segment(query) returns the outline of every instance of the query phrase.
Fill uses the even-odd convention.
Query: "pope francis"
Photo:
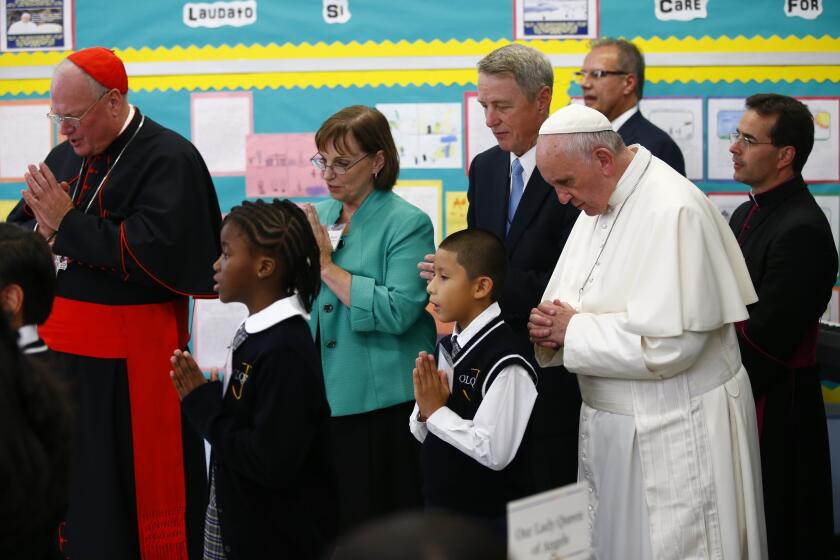
[[[579,478],[590,482],[593,547],[599,560],[766,559],[766,541],[755,408],[748,376],[742,365],[733,323],[747,318],[746,305],[757,299],[739,247],[722,215],[699,189],[640,145],[626,147],[603,114],[578,104],[558,110],[541,126],[536,164],[561,201],[582,209],[539,306],[531,312],[529,330],[540,366],[562,365],[577,375],[584,403],[580,415]]]

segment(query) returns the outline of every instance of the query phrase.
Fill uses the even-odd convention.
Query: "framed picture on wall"
[[[73,0],[41,0],[37,2],[22,2],[18,0],[2,0],[0,7],[0,21],[3,25],[0,29],[0,52],[60,50],[73,50],[75,46],[75,32]]]
[[[514,25],[513,36],[515,40],[546,39],[572,39],[595,38],[599,33],[599,0],[514,0],[513,7],[513,21]]]

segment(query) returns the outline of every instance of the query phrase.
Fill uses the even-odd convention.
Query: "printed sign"
[[[240,27],[253,24],[257,21],[257,6],[255,0],[206,3],[186,3],[183,7],[183,23],[189,27],[196,28],[218,28],[224,26]]]
[[[349,0],[323,0],[323,7],[322,14],[324,21],[328,24],[343,24],[348,22],[351,17],[349,6]]]
[[[588,560],[591,556],[591,519],[589,513],[589,483],[581,482],[507,503],[509,554],[515,560],[537,559],[544,560],[564,559],[569,560]]]
[[[813,20],[822,14],[823,10],[823,0],[784,0],[784,12],[787,17],[799,17],[804,19]]]
[[[663,21],[688,21],[707,17],[707,6],[708,0],[654,0],[656,18]]]

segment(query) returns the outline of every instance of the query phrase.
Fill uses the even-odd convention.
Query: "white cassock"
[[[748,318],[746,305],[758,300],[739,247],[722,215],[698,188],[641,146],[610,198],[608,213],[592,217],[581,214],[572,231],[542,300],[563,300],[577,309],[567,328],[564,347],[556,351],[537,346],[536,357],[541,366],[563,365],[578,376],[583,402],[580,423],[579,476],[592,484],[593,545],[599,560],[763,559],[767,557],[756,414],[750,383],[741,362],[733,323]]]

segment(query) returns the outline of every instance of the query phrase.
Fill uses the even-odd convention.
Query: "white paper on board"
[[[706,130],[707,138],[708,162],[707,179],[712,180],[719,180],[732,181],[734,172],[732,155],[729,151],[731,143],[729,134],[737,130],[741,118],[745,110],[745,98],[709,98],[707,108],[707,126]]]
[[[411,184],[407,185],[403,183],[398,182],[393,189],[394,193],[421,210],[430,217],[434,230],[435,242],[436,246],[441,240],[441,228],[440,217],[442,213],[441,202],[441,187],[440,183],[430,183],[429,185]]]
[[[817,203],[825,214],[830,226],[836,249],[840,246],[840,197],[833,195],[819,195],[814,197]]]
[[[22,103],[8,103],[0,104],[0,179],[11,180],[22,180],[28,165],[43,161],[52,148],[53,125],[45,116],[50,109],[49,101],[42,104]]]
[[[194,301],[192,337],[193,356],[202,371],[208,371],[213,368],[223,369],[228,356],[228,349],[236,330],[248,314],[247,307],[240,303],[225,304],[217,299],[200,299]]]
[[[477,93],[473,93],[465,95],[465,110],[467,158],[467,167],[477,155],[499,144],[498,143],[490,128],[487,127],[485,123],[484,110],[478,101]]]
[[[211,174],[218,175],[244,175],[246,171],[246,137],[252,133],[253,123],[252,109],[253,103],[251,92],[221,92],[217,93],[192,93],[192,141],[201,154]]]
[[[811,98],[799,98],[809,109],[814,117],[815,132],[814,137],[814,145],[803,170],[802,174],[805,181],[840,181],[840,100],[836,98],[819,99]]]
[[[416,104],[377,104],[376,108],[384,114],[388,120],[400,157],[400,167],[404,169],[419,168],[461,168],[463,164],[462,142],[463,138],[461,103],[418,103]]]
[[[639,108],[643,116],[665,132],[677,143],[684,157],[687,178],[695,180],[703,179],[703,141],[704,135],[703,102],[702,98],[656,97],[646,97],[640,101]]]

